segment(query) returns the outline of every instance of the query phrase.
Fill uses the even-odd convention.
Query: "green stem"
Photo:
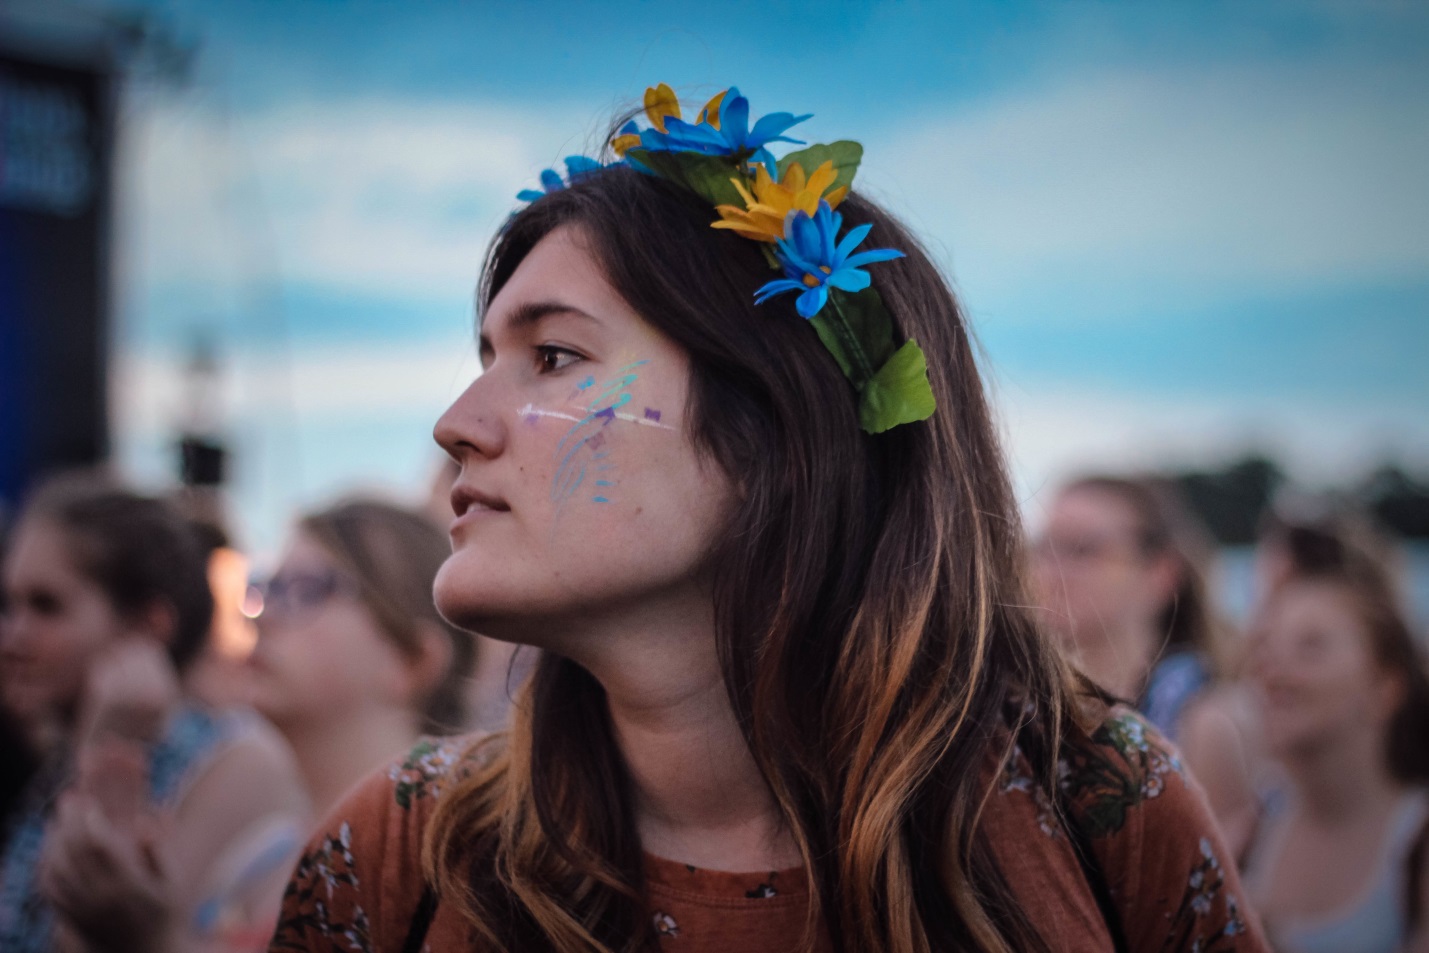
[[[860,391],[876,372],[858,340],[841,307],[839,299],[835,291],[831,290],[828,299],[833,308],[836,318],[831,324],[850,358],[857,366],[861,378],[853,383]]]

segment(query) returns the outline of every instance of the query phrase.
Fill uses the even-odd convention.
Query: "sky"
[[[814,113],[798,131],[812,141],[857,138],[866,148],[858,185],[914,227],[958,290],[979,341],[1023,504],[1033,516],[1060,479],[1088,468],[1215,467],[1254,447],[1276,453],[1308,485],[1352,479],[1383,460],[1429,467],[1429,373],[1429,5],[1415,2],[983,3],[874,2],[534,3],[321,0],[91,0],[104,9],[139,11],[194,56],[186,78],[136,74],[124,96],[116,242],[118,281],[114,423],[120,462],[139,480],[160,481],[173,471],[172,434],[196,415],[181,373],[184,353],[201,338],[220,353],[223,370],[215,420],[234,447],[233,498],[241,530],[259,552],[274,547],[295,511],[359,489],[420,497],[440,457],[429,433],[438,414],[475,374],[472,294],[486,242],[542,168],[597,145],[611,117],[661,81],[696,103],[734,83],[755,112]]]

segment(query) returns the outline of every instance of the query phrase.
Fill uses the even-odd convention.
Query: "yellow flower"
[[[667,118],[682,119],[678,98],[669,85],[662,83],[655,87],[647,88],[644,97],[644,109],[652,128],[663,134],[667,132],[665,122]],[[641,137],[633,121],[626,124],[612,140],[611,145],[617,155],[623,157],[629,149],[640,147]],[[697,118],[697,124],[705,123],[715,129],[720,129],[720,107],[728,89],[714,96],[701,110]]]
[[[832,208],[836,207],[848,193],[848,188],[843,186],[823,194],[838,179],[832,161],[824,161],[808,179],[799,163],[791,163],[780,182],[774,182],[764,165],[757,165],[752,195],[739,178],[731,179],[745,201],[746,209],[740,209],[731,205],[716,206],[722,220],[712,223],[712,227],[733,229],[740,236],[774,244],[785,237],[785,219],[796,210],[813,217],[821,198]]]

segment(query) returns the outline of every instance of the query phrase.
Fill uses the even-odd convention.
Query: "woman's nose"
[[[497,406],[498,384],[489,374],[477,377],[440,417],[435,425],[433,435],[436,442],[459,464],[465,464],[466,458],[474,455],[487,459],[498,456],[504,447],[506,425]]]

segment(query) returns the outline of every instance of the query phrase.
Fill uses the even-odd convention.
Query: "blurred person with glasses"
[[[257,616],[259,639],[249,660],[252,705],[275,724],[292,746],[320,817],[355,783],[396,754],[407,751],[420,734],[448,734],[468,730],[465,693],[474,660],[474,638],[444,621],[433,606],[432,587],[438,569],[451,551],[445,536],[421,514],[376,500],[352,500],[304,517],[297,523],[277,572],[256,590],[262,606]]]

